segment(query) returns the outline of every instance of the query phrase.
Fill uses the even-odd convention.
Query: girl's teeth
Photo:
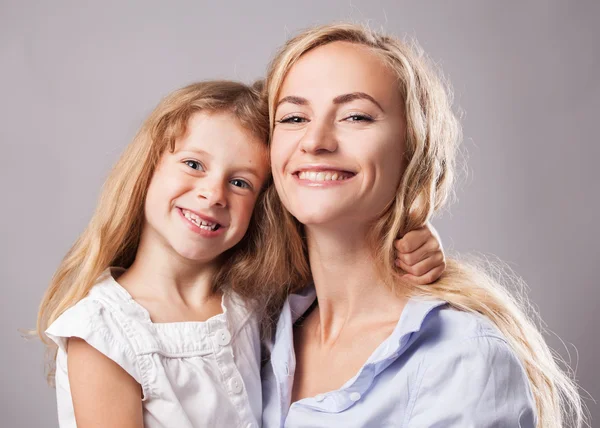
[[[200,219],[198,216],[188,211],[183,211],[184,215],[187,219],[191,221],[197,226],[202,229],[206,230],[210,230],[212,231],[216,230],[217,224],[210,223]]]
[[[324,172],[306,171],[302,171],[298,173],[298,178],[303,180],[318,181],[340,181],[344,180],[350,177],[346,174],[337,172],[330,172],[322,171]]]

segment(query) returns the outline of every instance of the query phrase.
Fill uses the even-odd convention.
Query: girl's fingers
[[[431,253],[431,255],[425,258],[417,263],[410,265],[405,262],[400,258],[396,258],[396,265],[398,266],[407,273],[419,277],[423,276],[430,271],[441,266],[444,267],[445,265],[444,254],[440,251],[437,252]]]
[[[408,253],[397,252],[396,256],[406,264],[410,266],[416,265],[418,263],[435,254],[436,253],[440,253],[443,258],[444,254],[440,246],[439,242],[434,236],[430,236],[428,240],[420,247],[413,251]]]
[[[395,247],[399,252],[404,253],[410,253],[414,251],[419,248],[428,241],[428,240],[433,234],[426,225],[422,227],[409,232],[400,239],[395,241]]]
[[[415,283],[421,285],[426,285],[431,284],[440,278],[445,269],[445,266],[440,266],[431,270],[424,275],[420,276],[416,276],[409,274],[403,275],[403,278],[407,280]]]

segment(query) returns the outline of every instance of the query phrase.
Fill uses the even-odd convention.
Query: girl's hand
[[[395,241],[396,255],[395,264],[405,272],[403,278],[421,285],[431,284],[440,278],[446,267],[445,256],[439,236],[436,230],[428,222],[425,226],[411,231],[401,238]]]

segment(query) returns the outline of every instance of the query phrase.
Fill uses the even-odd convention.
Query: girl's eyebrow
[[[231,169],[241,173],[245,172],[253,175],[257,178],[261,178],[258,168],[250,166],[243,166],[237,167],[237,166]],[[180,151],[182,153],[194,153],[203,155],[210,158],[214,158],[210,153],[205,151],[201,149],[192,149],[188,148]]]
[[[179,153],[191,153],[200,154],[210,158],[214,157],[209,153],[201,149],[193,148],[186,148],[179,150]]]
[[[236,171],[240,172],[244,172],[249,173],[255,176],[257,178],[261,178],[257,169],[253,167],[239,167],[241,168],[236,168]]]

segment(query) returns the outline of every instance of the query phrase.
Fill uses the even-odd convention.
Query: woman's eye
[[[307,119],[300,116],[299,116],[291,115],[293,116],[288,116],[281,119],[276,122],[280,123],[303,123],[308,121]]]
[[[203,166],[200,162],[192,160],[188,160],[184,161],[184,163],[191,168],[198,171],[204,171],[204,167]]]
[[[239,179],[234,179],[230,181],[231,184],[237,187],[244,188],[246,189],[251,188],[250,184],[243,180]]]
[[[346,117],[344,120],[352,122],[372,122],[373,120],[370,116],[362,114],[353,114],[351,115]]]

